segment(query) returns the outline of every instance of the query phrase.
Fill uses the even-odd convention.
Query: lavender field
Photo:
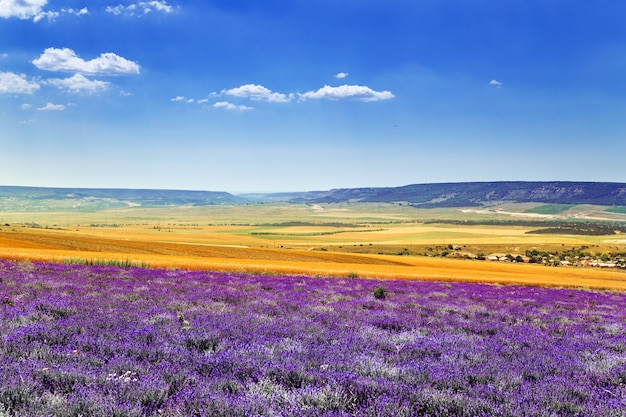
[[[471,284],[242,275],[206,272],[0,262],[0,416],[626,416],[626,294],[618,293]]]

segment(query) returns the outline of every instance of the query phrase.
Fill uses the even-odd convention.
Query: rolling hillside
[[[468,182],[462,183],[417,184],[398,187],[336,189],[328,191],[284,194],[275,196],[289,197],[289,201],[297,201],[321,203],[346,202],[405,202],[415,206],[424,208],[445,207],[477,207],[500,202],[522,203],[527,202],[562,204],[626,205],[626,183],[570,182]]]
[[[97,210],[111,208],[142,206],[146,207],[161,206],[191,205],[238,204],[248,201],[244,199],[225,192],[202,191],[164,190],[118,189],[55,188],[0,186],[0,211],[54,211],[77,210]]]
[[[451,207],[479,207],[502,202],[521,203],[530,202],[552,204],[582,204],[626,206],[626,183],[576,182],[467,182],[456,183],[415,184],[398,187],[358,188],[336,189],[322,191],[234,195],[226,192],[171,190],[56,188],[0,186],[0,211],[51,211],[74,210],[96,210],[110,208],[140,206],[144,207],[177,206],[185,205],[194,206],[225,204],[239,204],[274,201],[316,203],[364,202],[373,203],[386,203],[401,202],[420,208]]]

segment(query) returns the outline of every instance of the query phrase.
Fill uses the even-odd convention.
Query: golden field
[[[71,260],[127,260],[152,267],[221,270],[228,271],[362,277],[487,282],[626,290],[626,273],[622,271],[556,267],[423,256],[453,246],[458,254],[524,254],[527,249],[558,250],[585,245],[598,252],[626,250],[626,239],[620,235],[590,236],[528,235],[529,227],[513,226],[476,226],[423,223],[432,218],[457,219],[484,219],[485,213],[462,213],[459,209],[419,210],[401,205],[363,204],[321,205],[293,204],[255,204],[257,205],[118,209],[93,212],[58,212],[0,213],[0,257],[7,259],[64,262]],[[497,213],[492,215],[504,220],[510,215]]]

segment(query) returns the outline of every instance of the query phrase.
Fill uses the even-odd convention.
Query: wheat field
[[[585,245],[599,251],[623,251],[626,246],[623,236],[584,236],[528,235],[529,227],[513,226],[466,226],[424,223],[424,218],[436,216],[452,218],[469,217],[458,210],[426,212],[395,205],[330,205],[326,207],[306,205],[254,205],[250,206],[227,206],[160,208],[130,208],[87,213],[3,213],[0,222],[0,257],[6,259],[52,262],[126,260],[134,264],[158,268],[202,269],[277,274],[298,274],[318,276],[331,276],[500,283],[626,290],[626,273],[618,271],[493,262],[425,256],[427,250],[435,251],[453,247],[461,254],[492,253],[522,254],[529,248],[556,250]]]

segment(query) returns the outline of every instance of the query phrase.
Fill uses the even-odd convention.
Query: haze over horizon
[[[390,187],[422,183],[485,181],[579,181],[626,182],[623,159],[626,154],[626,3],[614,0],[595,3],[579,0],[529,1],[460,0],[456,2],[417,1],[333,0],[156,0],[150,1],[0,0],[0,184],[5,185],[78,188],[130,188],[226,191],[235,193],[321,190],[362,187]]]

